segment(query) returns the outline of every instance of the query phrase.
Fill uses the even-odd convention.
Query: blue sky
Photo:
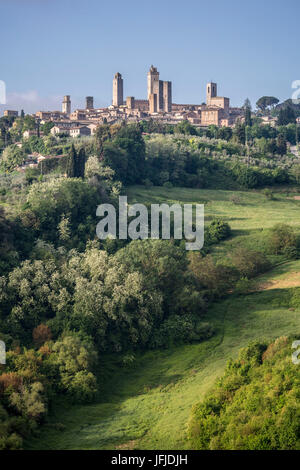
[[[210,80],[217,81],[220,95],[230,97],[232,105],[241,105],[248,96],[254,105],[259,97],[266,94],[276,96],[281,100],[291,97],[291,83],[300,78],[299,62],[299,22],[300,0],[217,0],[213,1],[191,0],[111,0],[0,0],[0,80],[6,81],[7,93],[7,104],[0,109],[10,108],[17,109],[22,107],[28,112],[44,109],[60,109],[62,96],[70,93],[73,106],[84,106],[84,96],[93,95],[96,107],[111,104],[113,74],[119,71],[124,77],[124,96],[146,97],[146,74],[151,64],[157,65],[162,79],[173,81],[173,101],[179,103],[202,103],[205,99],[205,83]]]

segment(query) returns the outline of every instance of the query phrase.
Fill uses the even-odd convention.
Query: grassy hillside
[[[214,388],[201,403],[194,406],[189,424],[189,438],[193,449],[229,450],[283,450],[300,448],[299,421],[300,415],[299,392],[300,385],[299,366],[291,361],[291,338],[282,336],[270,343],[254,342],[247,347],[240,350],[239,357],[236,361],[228,361],[225,373]]]
[[[253,339],[271,339],[300,332],[300,310],[294,310],[282,305],[282,296],[296,285],[290,273],[300,276],[300,260],[281,265],[272,272],[257,281],[258,291],[245,296],[233,297],[215,305],[208,311],[207,316],[217,329],[217,334],[210,340],[200,344],[188,345],[165,351],[148,353],[137,357],[135,362],[120,370],[120,364],[114,364],[109,357],[110,368],[99,372],[99,383],[103,374],[109,375],[110,379],[102,390],[96,403],[90,405],[70,407],[65,403],[57,407],[55,414],[44,428],[39,438],[33,439],[25,445],[29,449],[164,449],[188,448],[187,433],[187,423],[193,405],[201,400],[214,383],[222,374],[229,358],[236,358],[240,348],[245,346]],[[62,430],[58,423],[62,423],[66,427]]]

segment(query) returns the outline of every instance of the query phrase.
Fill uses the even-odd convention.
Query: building
[[[229,98],[217,96],[217,84],[212,82],[211,82],[207,84],[206,93],[206,105],[209,106],[215,106],[224,109],[227,114],[229,113],[230,102]]]
[[[149,101],[150,99],[150,95],[153,94],[159,95],[159,73],[157,69],[157,68],[152,65],[151,66],[147,76],[147,97]]]
[[[55,125],[55,126],[51,128],[50,133],[55,136],[55,135],[60,134],[68,134],[69,136],[70,130],[71,129],[64,127],[66,126]]]
[[[89,136],[91,135],[91,130],[89,127],[85,126],[76,126],[78,127],[71,128],[69,132],[71,137],[76,138],[74,137]]]
[[[37,132],[39,131],[35,129],[33,130],[27,130],[23,132],[23,138],[26,139],[27,139],[33,136],[42,136],[45,134],[41,131]]]
[[[12,110],[4,110],[4,116],[9,117],[18,117],[18,111]]]
[[[157,99],[158,95],[155,93],[151,93],[149,96],[149,113],[151,114],[156,113],[158,112],[157,103]]]
[[[222,109],[218,107],[212,106],[206,106],[201,109],[201,125],[204,126],[208,126],[213,125],[220,126],[221,122],[220,122],[223,117]]]
[[[65,95],[62,104],[62,112],[68,115],[71,114],[71,104],[70,95]]]
[[[135,98],[131,96],[126,98],[126,104],[127,108],[131,110],[134,109],[135,109]]]
[[[90,130],[91,131],[91,135],[95,135],[97,127],[98,127],[98,124],[94,123],[90,123],[92,124],[88,124],[87,126]]]
[[[70,114],[70,120],[78,121],[79,120],[85,120],[87,115],[87,111],[86,110],[82,110],[78,109],[74,111]]]
[[[116,73],[113,80],[113,106],[119,107],[119,106],[123,105],[123,81],[122,76],[120,73]]]
[[[170,81],[164,81],[163,84],[163,111],[169,113],[172,111],[172,82]]]
[[[211,103],[212,98],[218,97],[217,96],[217,84],[212,82],[210,82],[207,84],[206,91],[206,102],[207,106],[209,106],[213,103]]]
[[[86,99],[86,109],[89,110],[90,110],[94,109],[94,100],[92,96],[87,96]]]
[[[147,76],[147,94],[149,102],[149,112],[151,113],[150,108],[151,110],[155,109],[154,113],[157,112],[172,112],[172,85],[170,81],[165,81],[159,80],[159,73],[156,67],[155,68],[152,64]],[[151,95],[156,95],[156,98],[151,97]],[[150,99],[152,104],[150,106]]]
[[[137,109],[142,112],[148,112],[149,110],[149,100],[147,100],[135,99],[135,109]]]
[[[64,119],[66,118],[66,113],[64,113],[61,111],[39,111],[35,113],[36,118],[40,119],[42,121],[50,121]]]

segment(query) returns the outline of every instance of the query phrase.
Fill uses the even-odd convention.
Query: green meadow
[[[271,339],[284,335],[300,333],[300,311],[287,308],[282,301],[288,291],[300,284],[300,260],[288,262],[277,257],[277,266],[270,272],[256,279],[254,292],[244,295],[229,295],[227,299],[214,304],[209,308],[205,319],[214,325],[216,333],[211,339],[198,344],[183,345],[166,350],[137,354],[131,364],[123,365],[117,357],[111,356],[104,359],[105,366],[99,371],[98,378],[100,391],[97,401],[90,405],[74,406],[64,401],[57,403],[47,423],[43,426],[39,435],[26,442],[26,449],[185,449],[190,447],[186,435],[189,417],[193,405],[199,402],[222,374],[228,359],[237,357],[238,351],[252,340]],[[297,193],[277,192],[274,200],[270,200],[261,192],[239,192],[189,189],[181,188],[146,188],[135,186],[127,191],[129,202],[204,203],[206,220],[219,217],[227,221],[233,230],[233,237],[214,249],[213,255],[217,257],[225,254],[239,244],[258,249],[264,242],[263,232],[281,221],[300,229],[300,201],[293,198]],[[238,195],[239,203],[232,203],[232,194]]]

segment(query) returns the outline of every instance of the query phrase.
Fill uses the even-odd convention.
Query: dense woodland
[[[203,341],[215,334],[213,326],[203,319],[209,305],[229,295],[240,295],[247,289],[250,279],[271,268],[276,256],[287,259],[298,258],[300,251],[299,239],[293,228],[286,225],[276,226],[265,235],[265,252],[241,247],[229,255],[217,260],[211,253],[212,248],[232,236],[230,225],[219,219],[210,220],[205,229],[205,244],[200,253],[187,253],[183,242],[176,240],[99,241],[96,237],[96,206],[104,202],[117,203],[119,194],[126,193],[126,187],[135,184],[143,185],[150,190],[152,186],[239,189],[268,187],[265,192],[267,198],[272,198],[272,186],[298,184],[300,176],[299,159],[288,150],[288,143],[295,145],[297,140],[296,124],[290,123],[276,128],[261,125],[258,120],[248,125],[241,124],[234,128],[210,128],[202,132],[185,122],[173,127],[163,126],[151,121],[128,125],[119,124],[99,126],[95,138],[71,139],[63,135],[55,137],[49,134],[51,126],[43,125],[43,136],[22,140],[22,132],[35,126],[29,115],[13,121],[1,117],[0,195],[0,337],[7,345],[7,364],[0,366],[0,449],[22,448],[24,438],[35,434],[51,412],[56,395],[74,402],[91,402],[101,391],[101,359],[108,354],[118,355],[121,362],[129,353]],[[238,402],[244,393],[254,398],[256,391],[255,383],[270,365],[282,353],[267,353],[271,347],[256,346],[244,352],[238,362],[229,365],[218,396],[209,397],[195,412],[192,433],[196,448],[261,448],[289,448],[294,446],[294,417],[291,422],[291,437],[275,436],[264,444],[259,440],[242,442],[226,428],[226,419],[238,419]],[[36,168],[28,168],[23,172],[15,171],[32,152],[63,156],[46,160]],[[207,433],[200,438],[197,428],[207,426]],[[279,361],[273,380],[279,380],[281,366]],[[294,387],[296,378],[291,375],[288,387]],[[262,366],[259,352],[264,352],[266,360]],[[216,414],[211,418],[211,408],[216,406]],[[260,419],[270,419],[266,410]],[[281,418],[287,422],[293,411]],[[295,396],[290,397],[292,408]]]

